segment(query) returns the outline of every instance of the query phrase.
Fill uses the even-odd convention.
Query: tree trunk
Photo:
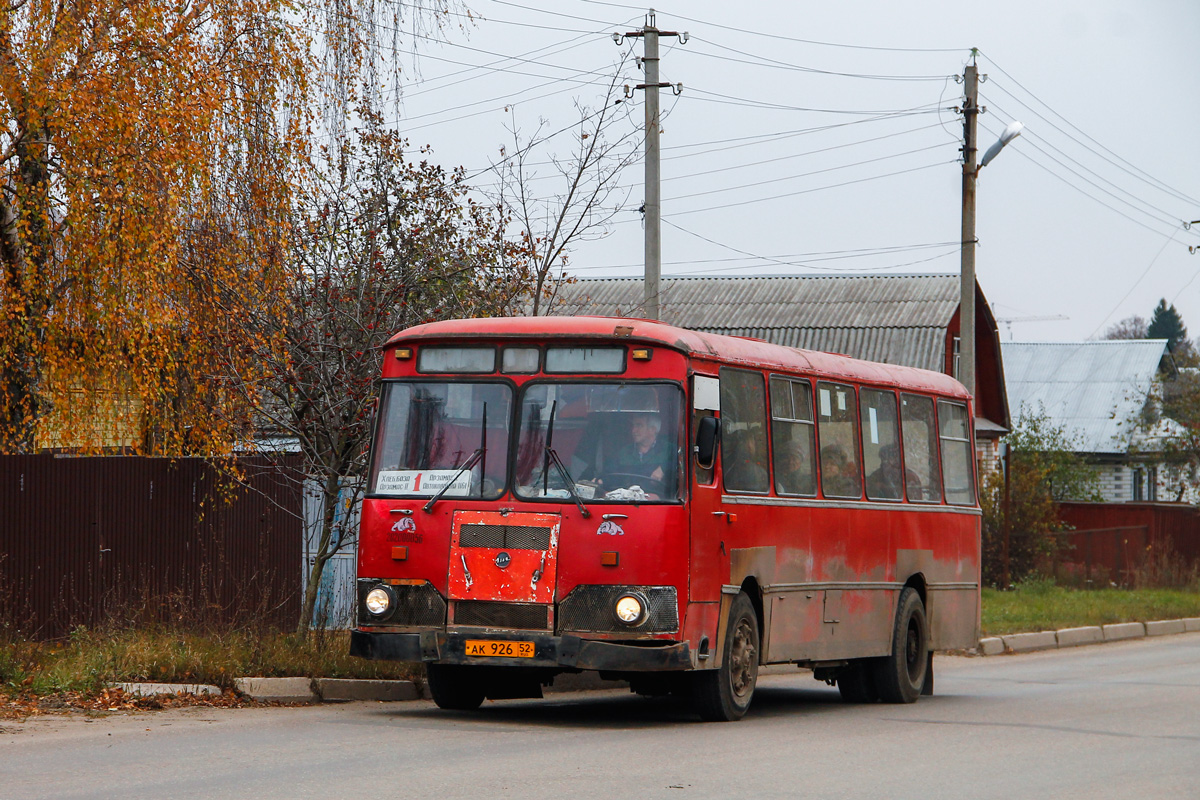
[[[340,537],[336,543],[333,535],[341,484],[340,477],[335,474],[327,474],[323,488],[321,532],[317,549],[310,568],[297,631],[302,636],[306,636],[311,627],[321,580],[327,563],[341,545]]]

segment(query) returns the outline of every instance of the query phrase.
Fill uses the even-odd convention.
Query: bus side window
[[[901,477],[901,457],[899,443],[896,398],[894,392],[868,389],[860,391],[862,444],[867,498],[881,500],[899,500],[903,498],[903,485]]]
[[[905,481],[908,499],[915,502],[940,502],[942,494],[940,473],[937,455],[938,445],[933,413],[933,404],[930,398],[907,394],[901,394],[901,414],[905,475]]]
[[[816,473],[811,388],[807,381],[795,381],[773,376],[770,381],[774,478],[776,492],[781,495],[815,496],[816,492]]]
[[[766,401],[763,377],[759,372],[722,368],[720,372],[720,398],[722,425],[721,459],[725,490],[733,492],[767,493],[769,489],[769,477],[767,467]]]
[[[974,505],[975,499],[972,450],[966,405],[942,401],[938,401],[939,429],[942,453],[943,480],[946,488],[946,503],[957,505]]]
[[[856,394],[852,386],[822,382],[817,385],[817,413],[820,447],[821,485],[823,495],[828,497],[861,498],[862,494],[861,470],[858,457],[858,419]]]

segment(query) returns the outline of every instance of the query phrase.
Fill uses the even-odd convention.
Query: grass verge
[[[1048,583],[1035,582],[1020,585],[1010,592],[984,588],[982,600],[982,627],[984,636],[991,636],[1124,622],[1148,621],[1200,616],[1200,592],[1177,589],[1109,589],[1087,590],[1065,588]]]
[[[0,696],[11,698],[54,695],[98,698],[112,682],[204,683],[230,690],[236,677],[275,677],[294,676],[344,678],[413,679],[422,674],[418,665],[360,659],[349,655],[349,632],[315,631],[303,639],[291,634],[236,631],[203,634],[155,628],[95,631],[79,628],[65,641],[39,642],[18,639],[0,640]]]

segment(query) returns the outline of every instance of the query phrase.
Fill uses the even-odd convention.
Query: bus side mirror
[[[720,421],[717,417],[708,416],[700,418],[698,425],[695,452],[698,466],[704,469],[711,469],[714,464],[720,438]]]

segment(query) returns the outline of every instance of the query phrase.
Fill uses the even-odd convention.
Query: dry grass
[[[295,635],[248,630],[198,633],[153,627],[105,631],[77,628],[66,641],[40,642],[17,639],[0,640],[0,694],[15,696],[39,696],[72,693],[87,697],[100,695],[111,683],[130,681],[206,683],[229,689],[236,678],[246,676],[280,677],[285,676],[408,679],[421,676],[420,665],[367,660],[349,656],[349,632],[316,631],[302,639]]]

